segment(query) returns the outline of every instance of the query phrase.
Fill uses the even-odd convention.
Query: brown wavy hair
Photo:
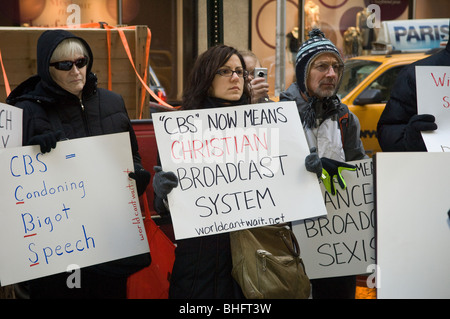
[[[245,71],[246,67],[245,62],[239,51],[232,47],[222,44],[210,48],[198,57],[190,74],[183,93],[182,102],[182,109],[196,109],[203,108],[210,88],[217,71],[229,60],[232,55],[236,54],[239,58]],[[248,79],[245,75],[244,80],[244,90],[243,94],[250,104],[251,93]]]

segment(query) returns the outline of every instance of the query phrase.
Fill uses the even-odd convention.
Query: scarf
[[[338,109],[341,103],[338,97],[335,94],[334,96],[320,100],[316,97],[308,97],[307,104],[301,115],[304,128],[316,128],[322,121],[331,116],[338,113]]]
[[[246,95],[244,93],[238,101],[231,101],[213,97],[208,96],[205,101],[204,106],[204,108],[215,108],[231,106],[235,106],[248,104],[250,103]]]

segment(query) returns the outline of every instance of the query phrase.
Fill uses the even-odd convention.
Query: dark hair
[[[208,92],[211,86],[217,71],[229,60],[232,55],[236,54],[239,58],[244,69],[246,69],[245,61],[240,53],[235,48],[225,45],[218,45],[208,49],[198,57],[190,74],[183,93],[182,104],[182,109],[194,109],[203,108],[205,100],[208,96]],[[248,78],[244,76],[244,88],[243,93],[250,104],[250,97],[251,97]]]

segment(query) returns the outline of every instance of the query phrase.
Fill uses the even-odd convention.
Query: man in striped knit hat
[[[360,137],[360,126],[358,118],[351,112],[346,105],[342,104],[336,94],[339,88],[343,73],[344,64],[340,53],[333,43],[317,28],[308,33],[310,38],[301,45],[297,54],[295,67],[296,81],[285,91],[280,94],[280,101],[295,101],[297,105],[311,153],[305,160],[305,164],[308,171],[316,173],[329,193],[335,196],[334,178],[338,181],[341,188],[345,189],[346,185],[340,173],[343,170],[356,170],[354,166],[345,163],[345,162],[367,158]],[[312,279],[312,298],[354,298],[356,286],[356,276]]]

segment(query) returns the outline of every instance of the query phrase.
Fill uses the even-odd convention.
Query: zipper
[[[258,249],[257,252],[258,254],[261,258],[262,266],[262,270],[265,272],[267,269],[267,256],[273,255],[271,253],[267,251],[262,249]]]
[[[81,99],[78,101],[80,102],[81,114],[82,119],[86,135],[87,136],[91,136],[89,128],[85,111],[85,107]]]

